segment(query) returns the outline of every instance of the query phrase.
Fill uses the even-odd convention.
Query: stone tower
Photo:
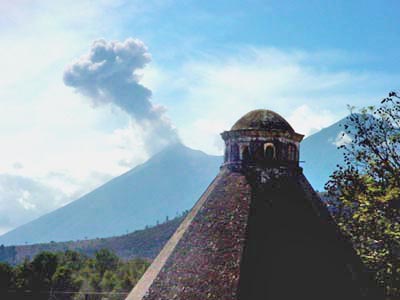
[[[235,123],[231,130],[221,133],[226,145],[224,162],[219,173],[198,201],[130,294],[127,300],[201,300],[205,299],[222,300],[287,300],[300,299],[313,300],[380,299],[380,293],[367,273],[349,241],[344,238],[333,221],[327,209],[304,176],[299,163],[299,145],[304,135],[296,133],[286,120],[270,110],[255,110],[245,115]]]

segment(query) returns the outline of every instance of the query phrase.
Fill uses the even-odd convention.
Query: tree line
[[[38,254],[31,260],[26,260],[21,264],[13,266],[6,263],[0,263],[0,299],[27,299],[42,300],[49,299],[76,300],[124,299],[143,274],[149,265],[148,261],[136,258],[126,261],[121,260],[112,252],[102,248],[92,257],[70,250],[54,253],[45,251]]]

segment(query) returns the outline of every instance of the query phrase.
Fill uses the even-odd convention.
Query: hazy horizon
[[[2,143],[0,162],[0,234],[64,205],[139,164],[167,145],[179,141],[192,148],[216,155],[222,154],[222,142],[218,134],[229,128],[241,116],[252,109],[267,108],[276,111],[288,120],[295,130],[308,136],[348,115],[347,103],[358,107],[377,104],[389,91],[397,88],[400,77],[398,55],[400,46],[397,10],[400,6],[397,1],[351,1],[320,2],[264,1],[146,1],[103,0],[99,1],[21,1],[0,1],[0,35],[2,43],[0,50],[0,115]]]

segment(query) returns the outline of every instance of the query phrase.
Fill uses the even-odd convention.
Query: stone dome
[[[263,109],[254,110],[249,112],[239,119],[233,126],[230,130],[268,130],[285,131],[289,132],[294,133],[294,129],[291,126],[283,117],[276,113],[270,110]]]

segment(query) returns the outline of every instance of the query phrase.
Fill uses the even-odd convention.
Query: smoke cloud
[[[100,39],[93,42],[89,52],[81,57],[76,61],[66,67],[63,78],[66,85],[75,88],[76,91],[89,98],[95,106],[99,105],[110,104],[116,105],[130,115],[135,122],[143,129],[142,136],[150,153],[158,150],[162,147],[170,143],[178,141],[177,134],[170,121],[165,115],[165,110],[162,106],[154,105],[151,101],[151,91],[140,83],[140,79],[136,72],[137,71],[144,68],[151,60],[151,56],[147,48],[143,42],[137,39],[129,38],[123,42],[115,41],[108,42],[104,39]]]
[[[42,215],[59,207],[66,202],[67,197],[62,191],[48,187],[31,178],[3,173],[4,174],[0,174],[0,235],[9,230],[37,218]],[[4,243],[0,238],[0,244]]]

